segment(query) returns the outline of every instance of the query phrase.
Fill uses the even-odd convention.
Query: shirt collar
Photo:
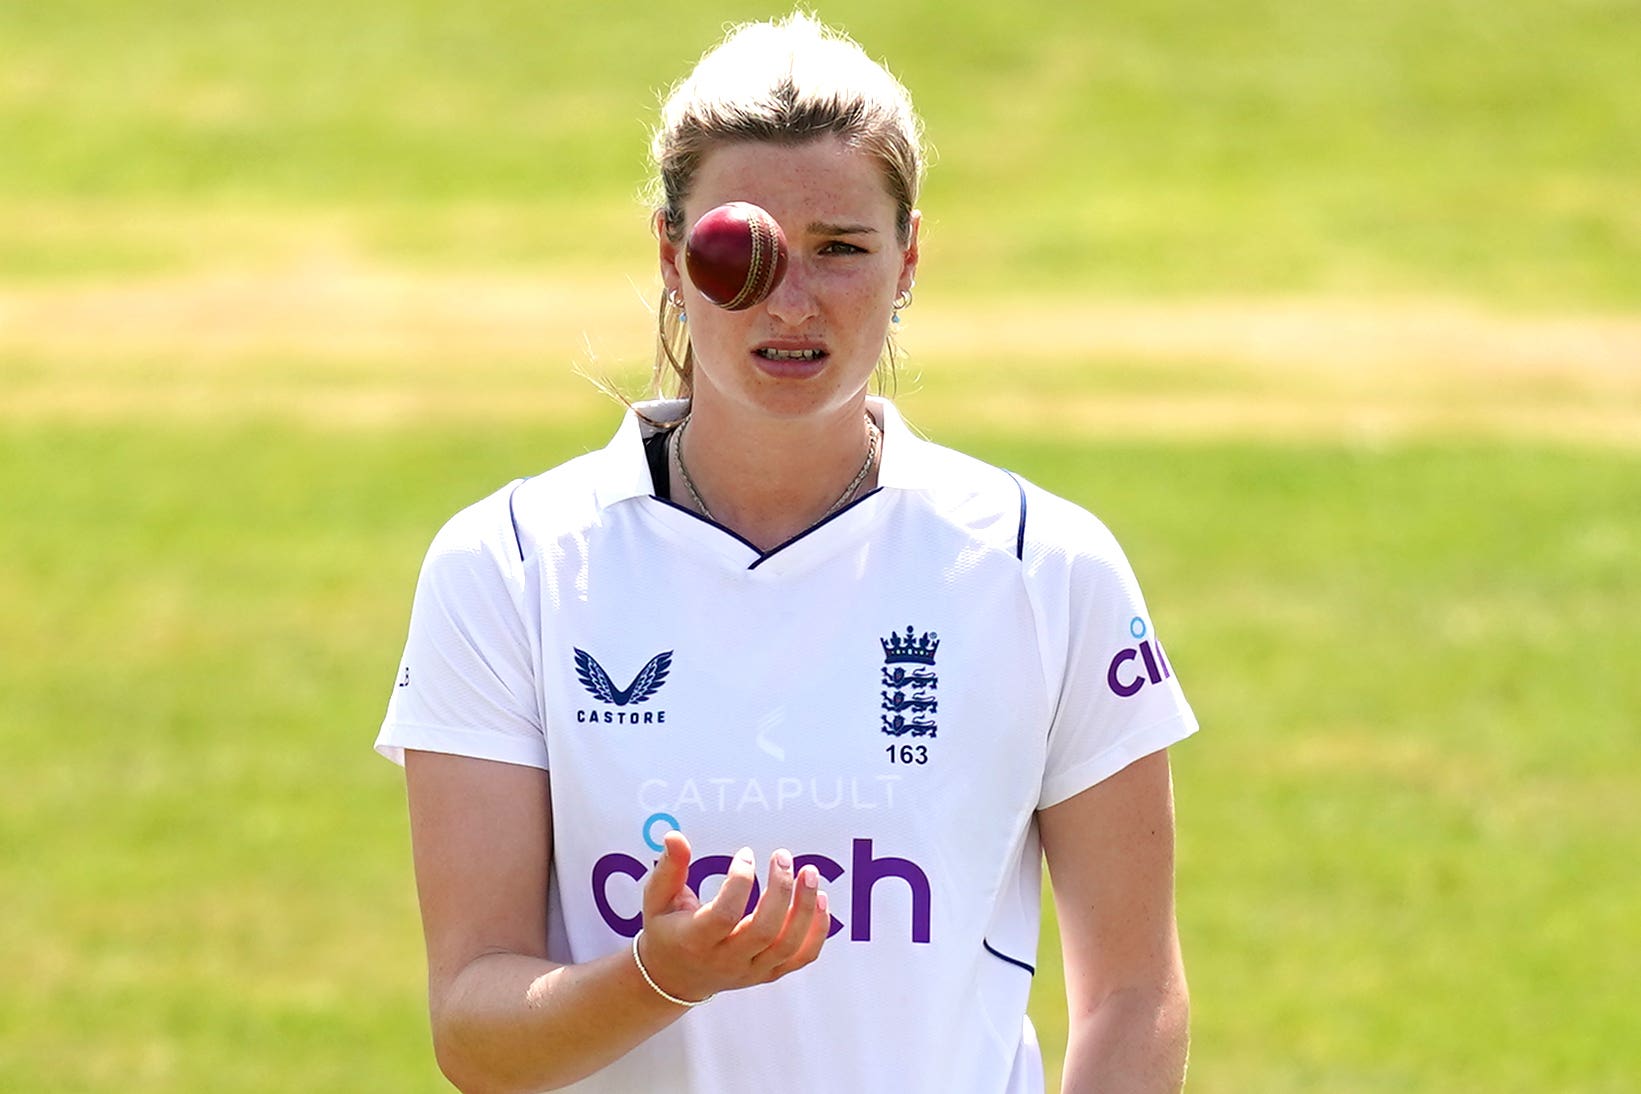
[[[935,446],[917,435],[905,421],[893,403],[886,399],[869,397],[869,408],[876,414],[883,428],[884,438],[881,462],[878,473],[878,488],[917,490],[925,488],[933,482],[934,476],[930,463],[930,455]]]
[[[631,404],[611,441],[598,455],[600,467],[595,484],[597,507],[603,509],[635,497],[651,497],[656,493],[643,441],[657,429],[650,422],[670,422],[682,417],[688,405],[683,399],[643,401]]]
[[[657,430],[651,421],[667,423],[681,418],[687,409],[686,401],[679,399],[642,401],[630,405],[613,439],[599,454],[602,465],[596,488],[597,506],[602,509],[635,497],[651,497],[656,492],[642,441]],[[868,407],[881,424],[884,438],[877,487],[919,490],[932,482],[928,459],[931,444],[914,434],[892,402],[878,397],[868,397]]]

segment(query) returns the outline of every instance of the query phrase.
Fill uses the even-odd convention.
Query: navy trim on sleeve
[[[1016,546],[1016,554],[1018,559],[1023,561],[1023,554],[1027,515],[1027,498],[1024,486],[1020,479],[1011,472],[1005,472],[1015,483],[1020,494],[1020,515]]]
[[[521,562],[525,561],[525,553],[514,507],[514,499],[518,489],[529,479],[521,479],[514,486],[508,497],[509,515],[515,537],[515,542]]]
[[[989,942],[983,939],[982,944],[985,950],[993,956],[1009,964],[1022,969],[1030,975],[1035,977],[1035,970],[1034,966],[1016,958],[1011,957],[1000,952],[991,946]]]

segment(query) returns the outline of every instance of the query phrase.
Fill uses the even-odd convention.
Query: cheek
[[[758,309],[750,309],[740,312],[729,312],[702,300],[689,314],[688,330],[692,343],[700,350],[705,349],[710,353],[712,348],[738,343],[748,339],[747,326]]]
[[[897,282],[898,267],[892,269],[882,263],[860,263],[831,269],[821,275],[830,293],[840,304],[855,312],[888,311]]]

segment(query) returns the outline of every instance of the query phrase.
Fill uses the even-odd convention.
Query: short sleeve
[[[1197,730],[1198,724],[1179,684],[1127,558],[1104,524],[1069,503],[1037,491],[1050,528],[1047,537],[1028,547],[1024,557],[1046,658],[1045,671],[1054,704],[1038,808],[1050,807],[1111,776],[1138,759],[1180,741]]]
[[[548,756],[534,668],[534,640],[526,618],[525,566],[511,524],[508,488],[458,514],[437,534],[424,562],[416,588],[407,640],[375,749],[401,765],[407,749],[448,753],[546,769]]]

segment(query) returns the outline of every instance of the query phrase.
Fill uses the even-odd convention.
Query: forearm
[[[433,1004],[432,1020],[435,1049],[442,1071],[463,1094],[510,1094],[555,1089],[582,1078],[611,1063],[683,1015],[687,1010],[660,997],[644,982],[626,948],[584,964],[562,965],[517,954],[498,953],[481,956],[462,969]]]
[[[1062,1094],[1177,1094],[1184,1085],[1188,1047],[1189,999],[1182,983],[1178,989],[1117,991],[1080,1018],[1073,1016],[1063,1073]]]

